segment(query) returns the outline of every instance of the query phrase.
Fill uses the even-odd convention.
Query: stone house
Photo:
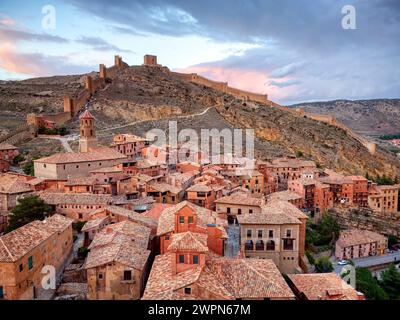
[[[290,203],[282,201],[274,201],[268,203],[262,207],[261,213],[255,214],[247,214],[238,216],[238,220],[240,227],[240,245],[241,251],[245,257],[269,259],[272,259],[281,272],[286,273],[295,273],[300,271],[301,258],[304,256],[305,248],[305,225],[308,217]]]
[[[335,247],[335,255],[337,259],[344,260],[385,254],[388,245],[388,241],[386,237],[377,233],[366,230],[352,229],[350,230],[346,230],[341,232],[339,238],[336,242]]]
[[[87,271],[87,276],[88,292],[87,296],[89,300],[136,300],[140,299],[144,290],[148,272],[150,252],[148,249],[151,230],[143,225],[139,225],[130,221],[125,221],[120,223],[114,224],[107,226],[100,232],[95,235],[93,241],[89,247],[90,251],[85,263],[85,268]]]
[[[161,254],[166,253],[172,240],[172,235],[189,231],[208,235],[207,240],[207,244],[208,248],[217,254],[224,255],[225,245],[226,240],[228,237],[225,229],[226,223],[218,217],[216,213],[207,209],[195,205],[187,201],[184,201],[174,206],[164,209],[161,214],[158,223],[157,234],[160,238],[160,250]]]
[[[15,300],[27,300],[39,298],[43,291],[41,283],[43,278],[42,267],[47,265],[54,266],[57,272],[61,268],[70,254],[73,246],[72,231],[72,220],[56,214],[43,221],[34,221],[0,237],[0,299]]]

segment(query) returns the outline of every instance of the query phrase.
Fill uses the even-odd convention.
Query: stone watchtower
[[[96,148],[97,146],[97,140],[95,130],[95,125],[94,120],[95,120],[93,116],[90,112],[86,110],[80,117],[80,131],[79,148],[79,152],[89,152],[91,148]]]

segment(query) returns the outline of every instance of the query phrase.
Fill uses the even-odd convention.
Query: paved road
[[[239,225],[234,225],[230,224],[227,231],[228,235],[228,239],[226,245],[226,250],[225,255],[229,257],[236,257],[239,251]]]
[[[362,258],[352,259],[353,262],[356,267],[361,267],[365,268],[378,267],[381,265],[389,264],[391,263],[400,262],[400,251],[397,251],[399,252],[384,254],[386,255],[377,256],[373,256]],[[338,265],[337,262],[333,263],[335,273],[340,274],[343,267],[343,266]]]

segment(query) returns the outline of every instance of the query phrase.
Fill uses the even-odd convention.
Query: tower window
[[[184,255],[179,255],[179,262],[180,264],[184,264],[185,262],[185,260]]]

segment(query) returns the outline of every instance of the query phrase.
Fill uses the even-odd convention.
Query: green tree
[[[398,241],[397,237],[393,235],[389,235],[388,238],[388,246],[389,248],[394,245],[398,243]]]
[[[331,244],[338,238],[340,231],[340,227],[336,219],[336,218],[329,214],[326,214],[322,216],[322,217],[318,222],[317,227],[316,225],[316,230],[319,236],[315,244],[318,245],[324,245]]]
[[[376,180],[376,183],[379,185],[394,185],[395,183],[395,181],[385,175],[381,176],[383,177],[378,176]]]
[[[381,277],[381,286],[385,291],[389,297],[389,298],[393,300],[397,300],[400,299],[400,274],[397,270],[394,264],[392,264],[388,269],[382,272]]]
[[[16,165],[25,160],[25,158],[23,154],[18,154],[15,158],[14,156],[13,163]]]
[[[304,153],[300,150],[299,149],[296,153],[296,157],[299,158],[300,158],[304,156]]]
[[[317,273],[325,273],[332,272],[334,269],[332,264],[328,257],[324,256],[322,256],[315,261],[315,269]]]
[[[33,161],[31,161],[26,164],[25,165],[23,168],[23,172],[27,175],[34,176],[34,166]]]
[[[364,294],[367,299],[374,300],[387,300],[389,299],[388,295],[383,288],[379,286],[379,284],[375,278],[374,278],[369,270],[365,268],[356,268],[356,289]]]
[[[19,200],[19,202],[16,206],[11,212],[9,216],[8,225],[5,232],[9,232],[18,228],[35,220],[44,220],[52,211],[52,207],[43,201],[43,200],[36,196],[29,196]]]

